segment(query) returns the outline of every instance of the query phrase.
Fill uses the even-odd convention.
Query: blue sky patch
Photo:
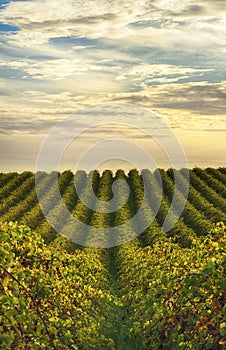
[[[99,40],[84,38],[86,37],[75,37],[70,36],[66,37],[60,37],[52,38],[48,41],[52,44],[66,47],[75,46],[95,46],[100,45],[100,41]]]
[[[10,0],[1,0],[0,6],[0,10],[5,8],[5,6],[7,6],[10,2]]]
[[[28,2],[32,0],[1,0],[0,6],[0,10],[4,9],[6,6],[12,2]]]
[[[15,32],[19,31],[19,27],[18,27],[14,25],[2,23],[0,21],[0,32]]]
[[[148,28],[146,27],[160,28],[170,21],[167,19],[159,19],[155,20],[151,20],[143,21],[134,22],[130,24],[131,27],[140,28]]]

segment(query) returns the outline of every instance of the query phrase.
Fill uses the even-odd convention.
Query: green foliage
[[[0,231],[1,231],[0,272],[1,277],[0,340],[1,348],[7,349],[11,348],[18,349],[96,349],[114,349],[113,341],[108,334],[111,327],[112,307],[116,301],[110,290],[106,267],[102,265],[97,252],[93,250],[83,251],[77,250],[70,254],[61,250],[51,250],[51,246],[47,247],[41,237],[27,227],[12,223],[6,224],[1,224]]]
[[[139,248],[135,240],[118,248],[115,256],[118,271],[117,284],[120,291],[119,295],[114,293],[110,284],[108,265],[101,262],[108,260],[108,252],[90,249],[82,251],[74,250],[70,254],[62,250],[62,245],[54,245],[46,246],[42,238],[27,227],[13,223],[1,224],[0,272],[1,276],[0,346],[5,349],[96,349],[125,349],[161,349],[223,349],[226,343],[225,320],[226,278],[225,274],[226,264],[225,244],[226,240],[226,229],[223,223],[216,225],[210,234],[204,238],[194,239],[191,248],[183,248],[169,240],[156,239],[151,247]]]
[[[82,249],[56,233],[46,220],[38,204],[34,182],[34,176],[31,172],[0,174],[0,211],[2,221],[9,221],[0,225],[0,349],[35,349],[121,350],[194,349],[222,350],[226,348],[226,325],[225,321],[226,277],[225,233],[226,215],[225,188],[226,173],[224,168],[203,170],[196,168],[190,172],[190,186],[188,198],[183,213],[169,233],[163,233],[161,227],[168,213],[173,195],[178,199],[168,220],[173,220],[177,211],[183,203],[183,193],[187,185],[184,170],[176,171],[179,186],[175,191],[173,170],[160,170],[161,177],[145,169],[140,173],[134,169],[127,175],[119,169],[114,176],[108,169],[101,175],[97,170],[88,174],[79,170],[74,177],[70,170],[58,175],[58,185],[65,205],[78,220],[95,227],[116,227],[128,221],[142,208],[136,222],[138,226],[148,218],[153,216],[160,198],[160,205],[156,218],[139,237],[122,246],[110,249]],[[63,226],[65,220],[51,184],[55,173],[48,175],[40,172],[40,192],[44,194],[49,213],[54,209],[56,222],[60,218]],[[113,213],[102,213],[102,207],[113,197],[112,186],[115,180],[122,180],[116,197],[121,204],[128,184],[130,191],[129,200]],[[130,235],[118,228],[117,244]],[[91,203],[90,183],[99,201]],[[92,239],[92,226],[90,231],[78,233],[84,235],[88,241]],[[76,192],[74,181],[80,184],[81,199]],[[106,236],[94,238],[106,244]],[[95,210],[83,203],[83,197]],[[161,180],[164,188],[163,197],[161,191]],[[144,198],[148,201],[143,205]]]
[[[225,304],[226,298],[226,256],[225,252],[226,240],[226,227],[221,222],[204,238],[194,240],[191,249],[183,248],[169,240],[168,242],[156,241],[153,246],[140,249],[130,243],[120,248],[118,256],[118,266],[120,266],[119,282],[121,289],[121,298],[129,311],[129,315],[124,326],[131,335],[140,350],[155,349],[222,349],[226,346],[225,320],[226,310]]]

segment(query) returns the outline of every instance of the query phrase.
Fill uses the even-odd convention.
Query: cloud
[[[197,18],[202,17],[210,17],[218,15],[222,15],[226,10],[226,5],[224,0],[197,0],[199,1],[193,0],[188,1],[184,0],[177,1],[179,0],[160,0],[155,2],[156,8],[163,12],[166,16],[173,17],[177,17],[186,18],[193,17]]]
[[[226,6],[224,1],[198,0],[143,0],[139,1],[99,0],[34,0],[30,1],[12,1],[0,11],[0,21],[6,25],[15,26],[19,30],[13,33],[7,32],[1,35],[1,51],[0,66],[2,79],[0,83],[1,115],[16,126],[18,121],[18,132],[26,129],[23,125],[32,130],[28,121],[34,120],[34,132],[39,128],[43,132],[51,123],[83,106],[106,101],[129,101],[166,113],[189,113],[193,115],[225,115],[225,96],[224,92],[226,76],[225,69]],[[9,127],[4,118],[5,130]]]
[[[129,77],[137,84],[141,83],[141,86],[145,84],[149,84],[156,85],[164,83],[164,84],[169,83],[176,82],[182,79],[198,77],[206,72],[212,71],[214,69],[196,69],[189,67],[185,67],[173,65],[159,64],[153,64],[143,63],[132,67],[116,78],[118,80],[124,80]]]
[[[186,84],[182,86],[175,86],[172,88],[164,91],[162,97],[159,101],[154,103],[154,107],[157,108],[175,109],[192,111],[195,113],[203,115],[226,115],[226,94],[225,90],[226,84],[224,83],[222,84]]]
[[[225,17],[222,17],[222,12],[210,1],[204,6],[203,0],[198,3],[192,0],[188,1],[165,0],[157,1],[142,1],[136,2],[129,0],[127,2],[113,1],[101,1],[95,0],[82,2],[65,0],[61,1],[57,0],[34,0],[26,2],[11,2],[2,13],[0,19],[6,23],[13,24],[21,29],[16,35],[10,37],[10,41],[15,44],[22,47],[32,46],[37,49],[40,45],[46,45],[51,38],[64,36],[85,37],[93,39],[100,38],[113,41],[120,40],[122,44],[127,46],[145,44],[149,46],[154,45],[162,47],[172,47],[179,43],[184,50],[199,45],[205,47],[208,39],[208,43],[222,43],[221,38],[214,36],[216,30],[225,33],[224,27],[220,27],[215,28],[215,23],[207,23],[213,33],[202,32],[203,24],[198,20],[187,21],[184,17],[185,14],[192,15],[199,19],[200,13],[207,12],[206,19],[213,17],[212,8],[214,8],[217,15],[225,22]],[[165,20],[159,28],[151,24],[165,18]],[[146,23],[145,28],[133,26],[133,23]],[[222,11],[222,3],[218,2],[218,6],[219,4]],[[175,20],[181,14],[182,18]],[[184,26],[178,25],[183,22]]]
[[[208,82],[200,84],[196,83],[180,84],[171,84],[156,86],[145,86],[142,91],[134,92],[94,95],[77,95],[71,92],[65,92],[50,94],[47,92],[29,91],[10,96],[10,90],[8,96],[4,96],[5,104],[3,103],[0,111],[1,119],[2,133],[24,133],[43,134],[48,132],[55,124],[59,120],[64,118],[72,113],[78,113],[79,109],[88,108],[90,106],[107,102],[118,103],[122,103],[122,109],[124,103],[130,103],[134,104],[134,112],[137,106],[145,107],[168,121],[171,127],[178,130],[225,130],[226,126],[226,83],[216,84],[208,84]],[[81,113],[81,120],[86,119],[87,109],[85,109],[84,116]],[[109,114],[109,121],[114,121],[114,117]],[[9,101],[14,101],[8,109]],[[131,114],[131,119],[139,117]]]
[[[173,129],[182,130],[193,130],[224,131],[226,127],[226,82],[218,84],[209,84],[207,82],[200,84],[201,83],[174,84],[158,86],[146,86],[143,91],[131,94],[121,94],[112,96],[112,100],[116,102],[127,103],[132,103],[151,109],[158,115],[166,119]]]

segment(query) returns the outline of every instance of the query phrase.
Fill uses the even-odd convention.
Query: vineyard
[[[101,174],[97,170],[88,174],[79,170],[75,175],[69,170],[57,174],[59,190],[64,204],[75,218],[90,227],[90,231],[77,233],[85,237],[84,246],[72,242],[57,233],[45,218],[37,198],[34,173],[28,171],[21,173],[0,173],[0,228],[1,232],[0,263],[1,287],[0,300],[0,349],[39,349],[116,350],[199,349],[222,350],[226,348],[226,225],[226,168],[206,169],[195,168],[189,171],[189,184],[185,169],[154,172],[132,170],[126,175],[122,169],[114,174],[108,169]],[[92,227],[103,228],[117,227],[130,220],[140,209],[144,195],[144,179],[147,184],[148,207],[141,214],[156,216],[143,233],[121,245],[122,239],[128,233],[118,229],[116,246],[109,248],[88,248],[100,242],[106,243],[107,236],[92,236]],[[69,220],[59,204],[52,185],[56,173],[47,174],[39,173],[40,189],[43,194],[48,214],[54,216],[61,230]],[[125,193],[124,182],[131,191],[125,204],[114,212],[103,212],[100,206],[113,198],[112,186],[115,180],[124,180],[114,193],[120,203]],[[180,217],[167,233],[161,229],[175,196],[175,206],[169,218],[173,223],[177,211],[187,199]],[[81,196],[75,191],[75,182],[79,184]],[[90,182],[97,200],[90,194]],[[141,222],[146,219],[139,215],[137,225]],[[188,197],[184,198],[187,185],[189,189]],[[175,175],[179,186],[175,190]]]

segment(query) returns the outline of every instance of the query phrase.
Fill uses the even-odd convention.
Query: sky
[[[1,171],[12,171],[35,170],[39,151],[43,141],[57,123],[74,114],[76,121],[88,121],[90,112],[78,118],[77,111],[106,103],[114,110],[115,105],[121,104],[122,108],[127,104],[131,104],[130,118],[127,129],[118,125],[110,126],[85,132],[77,142],[72,143],[62,162],[60,167],[74,169],[76,160],[82,151],[86,150],[101,139],[108,140],[119,136],[147,150],[159,167],[169,167],[172,161],[165,156],[166,149],[160,150],[161,145],[157,145],[141,131],[133,129],[133,122],[140,118],[139,109],[145,108],[166,122],[183,148],[190,167],[226,166],[226,0],[143,0],[137,1],[125,0],[0,0],[0,157]],[[124,167],[123,162],[112,159],[102,167]],[[114,123],[114,112],[106,114],[106,123]],[[94,115],[98,122],[98,114]],[[143,167],[149,166],[144,162]]]

